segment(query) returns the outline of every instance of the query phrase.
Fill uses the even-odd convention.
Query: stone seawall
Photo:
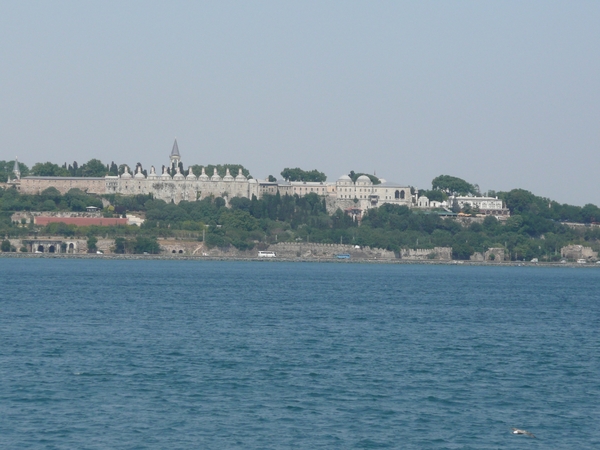
[[[279,256],[287,258],[334,258],[340,254],[348,254],[352,257],[368,259],[385,259],[389,260],[396,259],[394,252],[383,249],[372,249],[369,247],[363,247],[357,248],[351,245],[333,244],[301,243],[279,243],[268,246],[268,251],[274,251]]]
[[[452,247],[435,247],[432,249],[401,249],[400,255],[402,259],[415,260],[452,260]]]

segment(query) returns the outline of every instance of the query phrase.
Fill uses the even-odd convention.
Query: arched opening
[[[55,253],[56,248],[55,247],[54,245],[50,245],[48,251],[50,253]]]
[[[402,191],[400,193],[400,199],[405,199],[405,193],[406,192]]]
[[[399,199],[400,197],[400,192],[401,191],[397,190],[395,192],[395,199]]]
[[[179,252],[177,253],[182,254],[183,252],[183,250],[179,250]]]
[[[43,245],[39,245],[37,248],[38,253],[39,252],[43,252],[42,253],[44,252],[44,248]]]
[[[173,255],[175,252],[176,254],[176,250],[172,250]]]
[[[74,244],[72,243],[71,242],[68,246],[68,253],[74,253]]]

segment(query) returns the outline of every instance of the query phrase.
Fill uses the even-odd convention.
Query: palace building
[[[161,174],[157,173],[153,165],[146,177],[140,165],[133,174],[127,166],[121,175],[100,177],[57,177],[35,176],[21,177],[16,163],[15,168],[16,179],[11,182],[23,193],[38,194],[53,186],[63,195],[71,189],[76,188],[88,193],[100,195],[113,194],[129,195],[150,194],[156,199],[177,203],[181,201],[196,201],[211,196],[223,198],[227,201],[233,197],[260,198],[265,194],[295,195],[304,196],[313,193],[328,199],[328,207],[334,210],[338,207],[345,209],[351,208],[362,211],[388,203],[412,207],[417,205],[417,200],[409,186],[384,181],[380,184],[374,184],[369,177],[362,175],[354,183],[348,175],[344,175],[334,182],[299,182],[258,180],[244,176],[241,170],[236,174],[231,174],[228,168],[223,178],[215,170],[211,175],[204,172],[204,168],[200,174],[195,174],[190,167],[186,176],[181,172],[181,156],[176,139],[170,154],[169,171],[165,165]]]

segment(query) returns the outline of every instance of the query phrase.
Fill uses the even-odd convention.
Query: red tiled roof
[[[90,226],[92,225],[103,226],[128,225],[128,219],[124,218],[100,218],[78,217],[49,217],[37,216],[33,219],[35,224],[44,226],[50,223],[56,223],[61,222],[68,225],[73,224],[77,226]]]

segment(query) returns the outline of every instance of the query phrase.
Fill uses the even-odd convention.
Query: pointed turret
[[[170,157],[176,157],[180,158],[180,155],[178,147],[177,140],[175,139],[171,153]]]
[[[175,139],[172,150],[170,156],[171,165],[170,163],[171,173],[173,173],[174,174],[177,167],[179,167],[179,166],[181,159],[180,153],[178,147],[177,140]]]
[[[18,161],[17,157],[15,157],[13,172],[17,180],[20,180],[21,173],[20,172]]]

